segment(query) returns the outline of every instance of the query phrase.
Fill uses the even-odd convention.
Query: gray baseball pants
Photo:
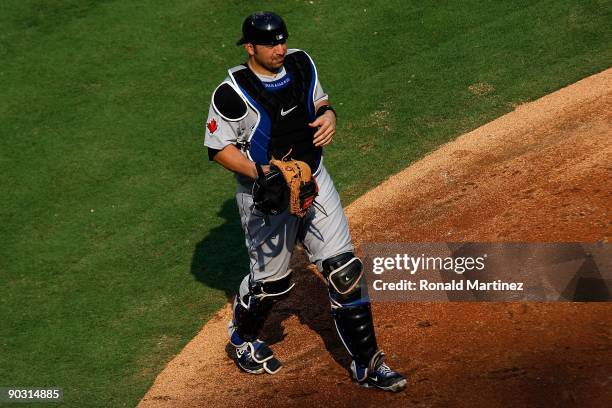
[[[347,219],[331,177],[322,163],[320,168],[314,176],[318,184],[319,194],[316,201],[324,211],[313,206],[302,220],[286,211],[276,216],[269,216],[269,222],[267,226],[263,214],[253,208],[252,192],[252,183],[238,182],[236,198],[243,228],[245,232],[245,242],[250,260],[250,272],[241,282],[239,294],[242,298],[249,292],[249,280],[258,281],[277,280],[287,274],[291,254],[298,239],[302,242],[308,254],[309,260],[317,265],[318,269],[322,270],[322,261],[339,254],[353,251]]]

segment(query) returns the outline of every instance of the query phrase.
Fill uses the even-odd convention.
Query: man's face
[[[283,65],[285,56],[287,52],[287,47],[286,42],[282,44],[272,45],[259,45],[247,44],[247,51],[253,58],[255,62],[267,70],[273,72],[278,71]]]

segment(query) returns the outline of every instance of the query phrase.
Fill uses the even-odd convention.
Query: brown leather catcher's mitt
[[[315,199],[318,194],[318,187],[316,182],[312,175],[310,167],[306,162],[285,158],[280,160],[274,159],[270,160],[271,172],[277,171],[281,173],[286,183],[289,197],[288,203],[289,213],[293,214],[299,217],[304,217],[311,205],[313,205]]]

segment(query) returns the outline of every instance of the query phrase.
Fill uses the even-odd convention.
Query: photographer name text
[[[453,280],[446,282],[431,282],[425,279],[421,279],[417,281],[404,279],[394,282],[384,282],[381,278],[373,281],[373,289],[377,291],[461,291],[465,290],[486,291],[523,291],[523,282],[505,282],[500,280],[492,281],[468,280]]]

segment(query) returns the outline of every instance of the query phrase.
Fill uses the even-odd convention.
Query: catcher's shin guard
[[[339,335],[348,352],[360,364],[367,365],[377,350],[377,346],[369,300],[367,296],[362,263],[353,253],[349,252],[328,259],[323,262],[323,272],[328,282],[328,286],[333,318]]]
[[[273,355],[272,351],[265,342],[261,341],[257,337],[274,303],[284,297],[293,287],[290,281],[291,277],[291,271],[283,277],[275,281],[256,282],[250,283],[250,290],[244,297],[236,296],[233,308],[233,318],[228,327],[230,342],[236,349],[237,363],[244,371],[255,374],[266,372],[274,375],[281,367],[281,363]]]
[[[294,286],[291,282],[291,270],[286,275],[279,279],[275,280],[249,282],[249,292],[241,298],[238,294],[234,300],[232,327],[237,331],[241,338],[248,342],[256,340],[260,330],[264,323],[268,315],[270,310],[276,301],[280,300],[286,296]]]

